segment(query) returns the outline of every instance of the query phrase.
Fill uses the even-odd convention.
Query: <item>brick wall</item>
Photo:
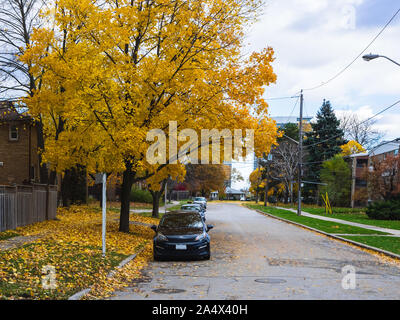
[[[17,121],[12,123],[0,123],[0,160],[3,164],[0,168],[0,184],[21,184],[25,181],[29,181],[30,173],[30,166],[34,167],[35,182],[38,182],[39,168],[38,163],[36,129],[29,124],[29,122],[21,121]],[[12,124],[17,125],[18,129],[18,141],[10,141],[9,136],[9,126]]]

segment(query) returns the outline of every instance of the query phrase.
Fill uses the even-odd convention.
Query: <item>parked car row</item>
[[[202,205],[195,203],[191,204],[185,204],[181,206],[181,210],[188,211],[194,211],[200,213],[200,214],[205,222],[206,219],[205,214],[206,211]]]
[[[205,198],[197,197],[194,202],[182,205],[181,210],[169,212],[162,217],[158,226],[154,225],[151,227],[156,233],[153,242],[153,252],[154,260],[168,259],[173,258],[197,258],[210,259],[210,238],[207,232],[212,229],[213,225],[205,225],[205,217],[207,202]]]

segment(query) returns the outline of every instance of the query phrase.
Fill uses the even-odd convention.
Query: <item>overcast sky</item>
[[[378,33],[400,7],[400,0],[267,0],[262,15],[257,23],[251,27],[248,33],[246,52],[252,52],[270,45],[275,51],[274,69],[277,76],[277,82],[266,89],[265,98],[292,96],[301,89],[313,87],[331,78],[354,59]],[[313,117],[321,106],[323,99],[329,100],[338,114],[342,112],[356,112],[362,119],[370,116],[400,99],[400,67],[382,58],[367,62],[360,58],[346,71],[332,82],[318,89],[304,92],[304,115]],[[400,13],[367,51],[387,56],[400,63]],[[400,137],[400,104],[379,117],[376,127],[385,133],[385,140]],[[292,100],[269,100],[270,116],[289,116],[296,102]],[[253,168],[250,162],[238,165],[243,175],[246,179]],[[234,185],[237,189],[245,185],[241,183]],[[293,115],[298,115],[298,105]]]

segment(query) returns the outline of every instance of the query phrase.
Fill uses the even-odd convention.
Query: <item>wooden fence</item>
[[[33,223],[56,218],[57,202],[57,186],[53,186],[34,184],[35,185],[0,186],[0,232],[7,230],[10,230]]]

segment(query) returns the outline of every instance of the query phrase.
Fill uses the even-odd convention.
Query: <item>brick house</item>
[[[385,160],[390,156],[396,157],[400,155],[400,137],[391,141],[384,142],[380,144],[374,148],[369,152],[369,161],[368,165],[370,171],[374,170],[374,165]],[[400,189],[400,173],[396,165],[395,167],[388,169],[386,172],[382,173],[382,178],[385,184],[388,185],[392,184],[395,189]],[[378,200],[382,196],[375,194],[370,193],[369,196],[369,201]]]
[[[23,184],[39,182],[39,162],[37,144],[37,134],[33,120],[30,116],[19,112],[11,102],[0,102],[0,185],[4,185]]]

